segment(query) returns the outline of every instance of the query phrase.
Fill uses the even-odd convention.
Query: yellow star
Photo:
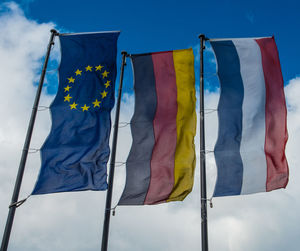
[[[106,91],[102,91],[104,92],[100,93],[102,95],[102,99],[103,98],[107,96],[107,92]]]
[[[78,103],[77,105],[74,101],[74,103],[70,105],[70,109],[72,110],[73,109],[77,109],[77,107]]]
[[[105,66],[99,65],[95,67],[96,69],[97,72],[98,70],[101,71],[101,69]]]
[[[89,111],[87,110],[91,107],[90,106],[86,106],[86,103],[82,108],[81,106],[83,112],[84,111]]]
[[[78,68],[75,73],[77,75],[75,76],[80,75],[81,75],[82,71],[81,72]]]
[[[86,71],[88,71],[92,72],[92,67],[88,65],[89,66],[85,67]]]
[[[70,91],[70,87],[71,89],[72,87],[71,88],[68,84],[67,87],[64,88],[64,92]]]
[[[95,102],[91,102],[94,104],[94,109],[96,107],[100,107],[100,105],[101,101],[98,101],[96,98]]]
[[[68,95],[64,97],[64,103],[66,101],[70,102],[70,99],[72,98],[69,93]]]
[[[110,82],[112,82],[107,80],[108,81],[104,84],[106,88],[110,86]]]
[[[102,74],[103,78],[108,76],[109,72],[108,72],[105,70]]]
[[[71,78],[68,78],[69,82],[70,83],[74,83],[75,79],[73,77],[69,77]]]

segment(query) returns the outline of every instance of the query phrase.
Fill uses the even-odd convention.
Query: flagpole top
[[[199,39],[208,40],[208,39],[204,34],[200,34],[198,37]]]
[[[55,35],[59,35],[59,33],[54,29],[52,29],[49,31]]]

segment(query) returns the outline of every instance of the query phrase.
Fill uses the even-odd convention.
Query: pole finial
[[[201,39],[206,40],[206,36],[204,34],[200,34],[198,37],[199,39],[203,38]]]
[[[54,35],[58,35],[59,33],[56,31],[58,30],[52,29],[49,31],[52,33],[54,33]]]

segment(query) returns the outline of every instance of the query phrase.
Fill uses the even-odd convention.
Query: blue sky
[[[299,148],[300,136],[300,72],[299,67],[300,1],[198,1],[155,1],[111,1],[77,0],[69,1],[23,0],[14,2],[8,1],[0,4],[0,115],[3,119],[0,124],[0,237],[3,232],[9,205],[32,106],[51,29],[55,27],[59,32],[83,32],[120,30],[118,68],[120,67],[120,51],[125,50],[129,53],[141,53],[193,47],[196,58],[196,85],[199,78],[198,35],[202,33],[211,38],[255,37],[275,35],[280,57],[285,85],[285,93],[288,106],[288,123],[289,139],[286,152],[290,170],[290,180],[287,188],[267,193],[214,199],[214,209],[208,208],[209,243],[210,251],[283,251],[299,251],[300,241],[299,213],[300,209],[300,171],[298,167],[300,162]],[[105,192],[88,192],[64,193],[30,197],[17,211],[10,242],[10,250],[39,251],[66,251],[88,251],[99,250],[104,212]],[[184,202],[167,203],[155,206],[131,207],[117,207],[116,217],[111,217],[111,227],[109,243],[109,251],[119,250],[141,251],[163,250],[162,251],[200,250],[200,233],[199,134],[195,138],[197,160],[194,189]],[[217,108],[219,94],[213,54],[208,44],[205,54],[206,85],[205,104],[207,109]],[[52,53],[44,90],[41,97],[40,106],[49,106],[53,99],[57,85],[56,69],[59,59],[59,47],[57,42]],[[40,164],[39,153],[31,153],[28,158],[21,190],[20,199],[27,197],[31,192],[39,172]],[[42,109],[38,114],[31,146],[38,150],[49,133],[51,121],[48,109]],[[125,91],[122,102],[120,122],[129,122],[133,112],[134,99],[132,91],[132,75],[129,63],[125,72]],[[216,112],[206,113],[206,149],[212,151],[217,137],[218,122]],[[124,162],[128,155],[132,140],[129,126],[120,127],[117,161]],[[117,166],[115,176],[113,198],[113,206],[117,203],[123,190],[125,179],[125,166]],[[216,168],[213,154],[207,154],[207,186],[208,196],[212,195],[216,177]]]
[[[125,50],[130,53],[137,53],[186,48],[198,44],[198,35],[203,32],[208,38],[239,37],[255,37],[275,35],[276,42],[279,50],[283,74],[285,82],[299,74],[298,62],[300,57],[300,51],[299,46],[300,34],[299,30],[300,24],[299,16],[300,4],[298,0],[276,1],[269,0],[265,1],[254,0],[250,1],[229,0],[207,1],[195,1],[191,0],[179,1],[160,1],[156,0],[148,1],[141,1],[137,0],[127,1],[118,0],[112,1],[82,0],[64,1],[55,0],[49,1],[45,0],[33,1],[23,0],[18,1],[23,7],[28,18],[42,22],[54,22],[61,31],[82,32],[118,30],[122,31],[119,41],[119,50]]]

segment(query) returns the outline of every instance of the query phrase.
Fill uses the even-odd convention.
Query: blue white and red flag
[[[285,154],[285,148],[288,136],[286,121],[286,107],[283,81],[277,48],[273,37],[251,39],[222,39],[210,40],[211,44],[216,56],[218,68],[218,72],[221,88],[218,108],[219,126],[218,138],[214,150],[218,173],[214,196],[224,196],[246,194],[269,191],[281,188],[285,188],[288,182],[288,166]]]

